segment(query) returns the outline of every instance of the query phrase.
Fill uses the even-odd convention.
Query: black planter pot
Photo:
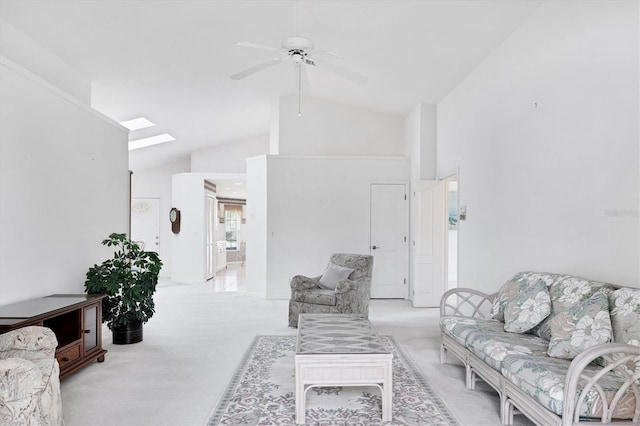
[[[131,344],[141,342],[143,339],[143,323],[139,320],[132,321],[125,326],[121,326],[115,327],[112,331],[113,340],[113,344]]]

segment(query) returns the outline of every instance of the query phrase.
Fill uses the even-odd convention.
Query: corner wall
[[[324,271],[331,253],[338,252],[369,254],[370,230],[370,184],[375,183],[406,183],[409,179],[409,160],[405,158],[349,158],[268,156],[249,160],[248,189],[248,209],[247,231],[252,243],[247,246],[247,281],[256,280],[256,285],[263,284],[260,288],[251,289],[251,293],[272,298],[288,299],[290,295],[289,279],[295,275],[319,276]],[[262,186],[266,180],[266,189],[262,197],[252,197]],[[261,278],[260,272],[267,272]]]
[[[468,206],[468,221],[460,223],[459,285],[493,292],[516,271],[531,270],[566,273],[628,286],[640,287],[639,142],[639,24],[638,1],[565,1],[545,3],[469,76],[438,105],[438,170],[453,170],[460,166],[460,204]]]
[[[113,232],[128,233],[129,214],[128,130],[4,57],[0,58],[0,305],[58,293],[84,293],[85,274],[89,267],[111,256],[112,250],[101,246],[101,241]]]

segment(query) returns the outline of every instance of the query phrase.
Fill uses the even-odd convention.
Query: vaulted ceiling
[[[144,115],[157,125],[148,133],[171,133],[177,141],[130,152],[133,169],[148,167],[188,155],[192,150],[268,132],[270,105],[280,96],[296,93],[294,66],[286,62],[238,81],[230,80],[229,75],[274,57],[274,52],[238,47],[236,42],[249,41],[278,47],[285,37],[299,35],[312,39],[318,49],[330,50],[342,56],[331,61],[369,76],[367,84],[359,85],[321,69],[308,69],[310,95],[403,117],[420,102],[437,103],[463,79],[541,4],[539,0],[396,0],[342,1],[332,0],[180,0],[103,0],[81,1],[57,0],[0,0],[0,16],[92,81],[92,106],[118,122]]]

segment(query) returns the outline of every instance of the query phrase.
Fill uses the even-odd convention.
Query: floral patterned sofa
[[[49,328],[31,326],[22,328],[0,335],[0,425],[63,425],[58,362],[55,357],[55,351],[58,343],[55,334]]]
[[[535,423],[541,425],[571,425],[618,422],[625,424],[640,424],[640,288],[624,288],[571,276],[547,273],[521,272],[505,283],[497,293],[489,295],[472,289],[453,289],[443,294],[440,307],[441,363],[447,362],[447,354],[452,353],[464,364],[466,371],[466,388],[472,390],[479,377],[497,391],[500,397],[501,422],[511,426],[516,408]]]

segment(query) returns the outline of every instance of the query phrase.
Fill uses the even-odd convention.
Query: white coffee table
[[[387,422],[392,420],[392,355],[383,345],[368,319],[358,315],[338,314],[301,314],[299,318],[295,364],[295,394],[296,424],[305,424],[306,391],[314,387],[339,386],[376,386],[381,389],[382,399],[382,421]]]

